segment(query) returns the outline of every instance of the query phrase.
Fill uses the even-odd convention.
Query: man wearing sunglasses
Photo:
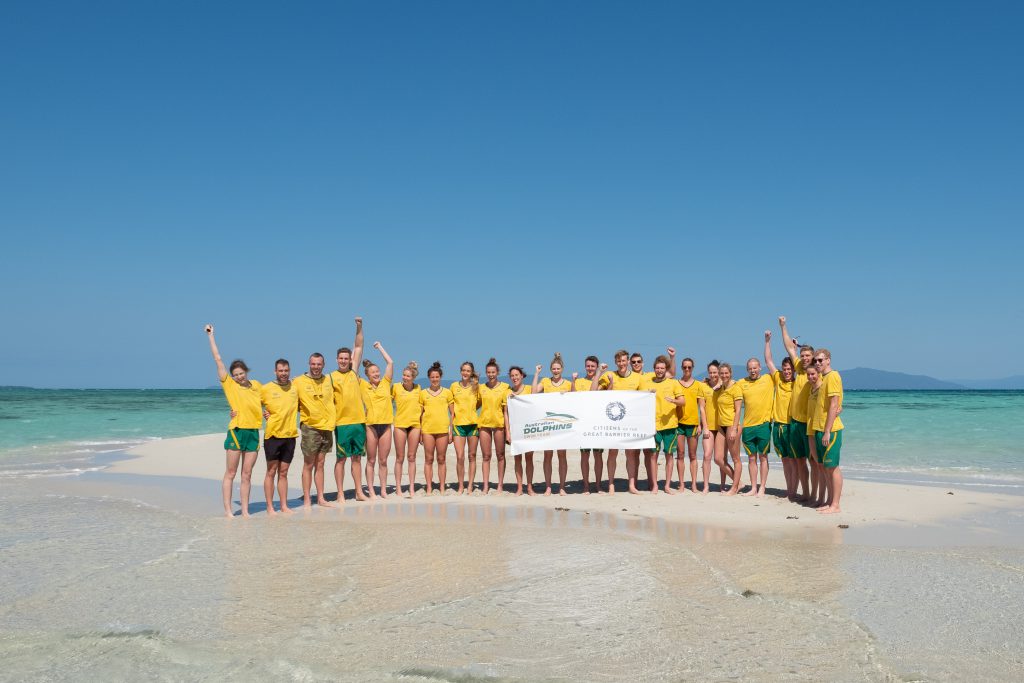
[[[811,422],[809,432],[813,432],[816,448],[818,455],[817,460],[823,471],[823,478],[826,489],[825,506],[818,508],[818,512],[824,514],[834,514],[840,512],[839,502],[842,494],[843,478],[840,466],[840,454],[842,443],[843,425],[839,414],[842,410],[843,392],[842,380],[839,373],[831,369],[831,355],[829,349],[817,349],[813,359],[822,376],[822,387],[818,392],[818,401],[812,408]]]

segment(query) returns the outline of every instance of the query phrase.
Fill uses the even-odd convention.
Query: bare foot
[[[482,491],[482,495],[486,496],[490,495],[490,489],[488,488],[484,488]]]
[[[516,496],[522,496],[523,494],[523,490],[522,486],[517,486],[515,493]]]
[[[695,482],[691,487],[690,489],[692,493],[697,493],[698,491]]]
[[[756,495],[756,497],[760,498],[764,498],[765,496],[765,491],[762,487]]]
[[[250,516],[249,512],[247,510],[243,510],[240,514],[241,517],[245,518],[249,518]]]
[[[338,503],[334,503],[330,502],[323,498],[318,498],[317,505],[323,507],[334,508],[339,507],[339,503],[344,503],[344,498],[339,494]]]
[[[381,499],[387,499],[388,497],[386,491],[382,490],[380,496]]]
[[[545,496],[549,496],[552,494],[552,490],[551,487],[547,487],[544,492],[543,495]]]
[[[233,512],[229,511],[225,511],[225,517],[229,519],[233,519],[234,515]]]
[[[272,516],[277,516],[278,513],[271,507],[269,505],[266,511],[267,516],[274,517]]]
[[[591,491],[590,493],[589,487],[583,490],[583,494],[586,495],[590,495]]]
[[[566,496],[567,494],[567,493],[564,488],[560,488],[559,495],[562,496]]]
[[[639,495],[640,493],[634,486],[630,485],[628,489],[629,493],[636,495]]]
[[[303,501],[303,507],[309,509],[313,506],[312,505],[310,498],[304,498]]]
[[[818,509],[817,513],[826,514],[835,514],[841,512],[840,507],[832,505],[824,508]]]
[[[676,495],[677,492],[673,489],[669,487],[665,487],[664,492],[665,493],[669,495]],[[682,489],[680,490],[684,490],[686,489]]]
[[[365,501],[369,500],[361,491],[357,491],[355,495],[356,500],[361,501]]]
[[[753,496],[756,495],[756,491],[752,488],[752,489],[742,494],[741,495],[745,497],[749,496]]]
[[[285,514],[294,514],[294,510],[293,510],[289,507],[282,505],[281,508],[281,512]]]

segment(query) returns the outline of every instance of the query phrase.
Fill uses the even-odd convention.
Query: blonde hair
[[[816,350],[816,354],[820,354],[824,355],[827,359],[831,360],[831,354],[829,350],[825,348],[820,348]]]
[[[562,356],[559,352],[555,352],[554,356],[550,364],[551,365],[558,364],[564,368],[564,364]]]
[[[405,369],[409,371],[412,376],[414,380],[418,377],[418,363],[415,361],[410,361],[407,365]]]
[[[627,357],[628,359],[629,353],[625,349],[621,349],[614,354],[614,358],[617,362],[621,357]]]

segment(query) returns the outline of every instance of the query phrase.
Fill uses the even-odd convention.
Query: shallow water
[[[1019,678],[1024,650],[1017,637],[1024,623],[1014,607],[1024,604],[1024,549],[882,548],[846,543],[838,530],[760,534],[610,515],[404,501],[300,513],[293,519],[220,520],[206,483],[162,479],[156,496],[148,478],[97,475],[69,480],[32,480],[11,494],[10,512],[0,525],[4,561],[0,595],[0,680],[448,680],[879,680],[920,676],[935,680]]]

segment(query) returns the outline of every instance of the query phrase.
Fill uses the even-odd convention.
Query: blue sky
[[[203,387],[215,381],[201,325],[214,321],[224,355],[248,360],[257,378],[270,378],[272,360],[283,354],[301,368],[307,354],[351,343],[353,315],[366,318],[367,343],[380,338],[398,360],[458,362],[546,363],[557,349],[574,366],[589,352],[608,358],[620,346],[652,357],[667,343],[698,359],[742,360],[761,351],[761,335],[782,312],[802,339],[832,348],[837,368],[865,366],[945,377],[995,377],[1024,372],[1021,253],[1024,206],[1022,5],[1007,3],[478,3],[53,3],[8,3],[1,28],[0,221],[4,246],[0,383],[40,386]],[[966,350],[984,349],[989,364],[966,363]]]

